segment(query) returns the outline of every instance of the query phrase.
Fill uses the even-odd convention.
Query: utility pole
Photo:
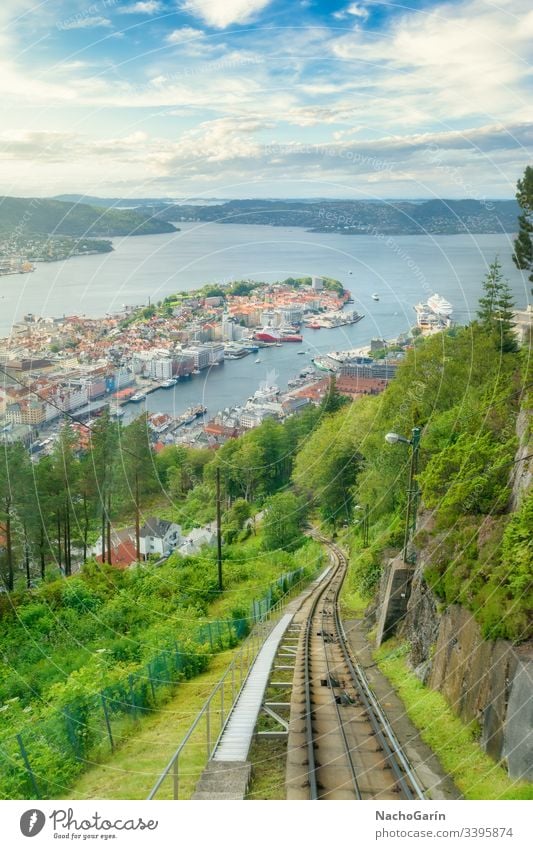
[[[409,562],[408,546],[410,538],[414,533],[416,529],[416,519],[419,495],[418,484],[416,481],[416,476],[418,472],[418,464],[420,437],[421,431],[419,427],[412,428],[411,450],[411,456],[407,494],[407,503],[406,520],[404,536],[403,559],[405,563]]]
[[[135,526],[136,548],[136,556],[137,562],[140,562],[140,519],[139,496],[139,484],[138,471],[135,474]]]
[[[217,552],[218,574],[218,587],[220,593],[223,589],[222,568],[222,547],[221,524],[221,508],[220,485],[220,468],[217,466],[216,475],[216,508],[217,530]]]

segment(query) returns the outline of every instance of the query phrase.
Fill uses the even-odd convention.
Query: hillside
[[[8,238],[12,233],[17,237],[35,235],[57,235],[75,237],[90,237],[99,238],[176,232],[177,228],[169,222],[153,218],[141,209],[111,209],[80,203],[67,203],[56,200],[37,198],[0,197],[0,234]]]
[[[472,200],[431,200],[422,202],[402,201],[377,202],[363,201],[324,201],[308,202],[302,201],[237,200],[214,206],[162,206],[158,216],[168,221],[194,220],[277,226],[304,227],[313,232],[336,232],[352,235],[376,232],[393,235],[423,234],[494,233],[511,233],[516,231],[518,206],[515,200],[484,201]]]

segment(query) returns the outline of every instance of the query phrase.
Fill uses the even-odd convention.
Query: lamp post
[[[363,546],[366,548],[369,544],[369,510],[368,505],[355,505],[353,510],[363,510],[362,526],[363,532]]]
[[[407,493],[407,504],[403,551],[403,559],[405,563],[411,562],[408,556],[408,546],[410,537],[414,533],[416,526],[416,517],[418,505],[419,493],[418,485],[416,482],[416,477],[418,470],[419,449],[421,430],[418,426],[412,429],[412,438],[408,439],[396,433],[387,433],[385,437],[386,443],[393,444],[400,442],[410,445],[412,449],[409,473]]]

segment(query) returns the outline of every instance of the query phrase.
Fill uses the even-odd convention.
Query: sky
[[[113,197],[237,198],[241,197],[444,198],[508,198],[514,195],[516,181],[533,157],[533,7],[530,0],[403,0],[399,3],[376,0],[109,0],[2,0],[0,11],[0,85],[4,118],[0,126],[0,194],[34,196],[76,193]]]

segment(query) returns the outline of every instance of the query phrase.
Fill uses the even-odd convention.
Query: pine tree
[[[516,198],[522,211],[518,219],[519,227],[518,234],[514,242],[514,249],[513,260],[518,269],[529,271],[529,281],[533,284],[533,167],[527,166],[522,179],[518,180]]]
[[[483,282],[484,295],[479,299],[478,319],[481,325],[485,330],[495,337],[497,346],[503,352],[513,352],[517,350],[517,341],[513,331],[514,326],[514,304],[509,284],[503,276],[498,258],[489,266],[489,270]]]

